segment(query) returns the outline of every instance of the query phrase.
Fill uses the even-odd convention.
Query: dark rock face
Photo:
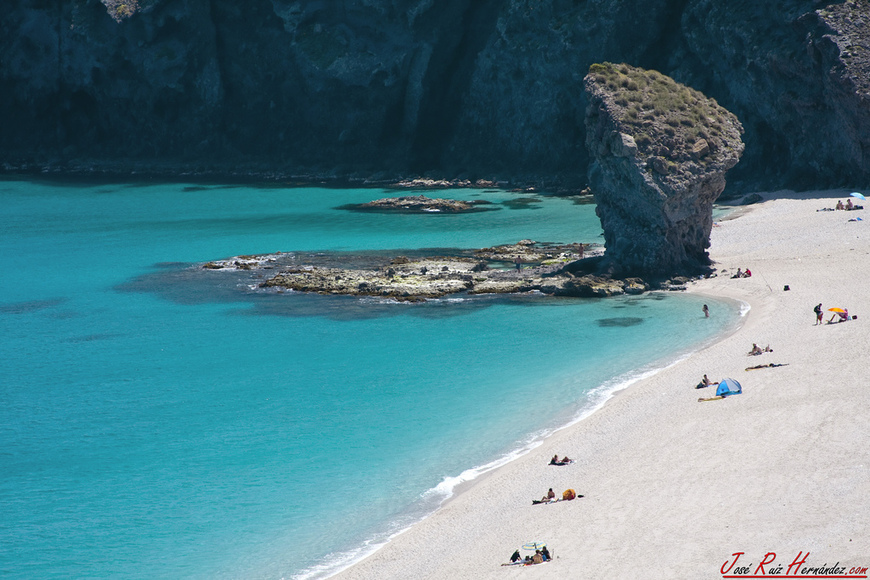
[[[594,160],[590,167],[589,179],[604,232],[606,251],[602,269],[608,273],[623,276],[632,274],[662,276],[700,271],[710,263],[707,251],[712,224],[712,205],[725,188],[725,173],[737,164],[744,149],[741,139],[742,127],[736,117],[711,99],[657,72],[629,66],[607,64],[593,65],[585,81],[589,103],[586,116],[586,144]]]
[[[5,0],[0,3],[0,156],[8,168],[22,165],[180,171],[317,173],[326,176],[386,179],[428,173],[434,176],[536,181],[539,186],[584,186],[589,158],[585,149],[583,76],[593,62],[623,62],[660,71],[715,98],[744,121],[747,152],[734,177],[755,184],[800,187],[870,183],[870,63],[870,26],[867,0],[783,0],[778,2],[693,0],[585,0],[346,0],[301,2],[293,0],[66,0]]]

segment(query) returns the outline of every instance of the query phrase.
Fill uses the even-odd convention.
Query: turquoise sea
[[[279,251],[353,254],[365,251],[476,248],[531,239],[558,243],[603,241],[593,207],[568,198],[490,190],[439,190],[429,196],[489,200],[497,210],[463,215],[396,215],[351,212],[337,207],[398,194],[385,190],[169,183],[98,183],[0,180],[0,252],[6,264],[0,282],[0,578],[216,578],[265,579],[326,577],[434,510],[460,483],[523,453],[548,433],[589,413],[616,388],[697,348],[737,323],[736,305],[711,303],[714,316],[704,319],[699,298],[671,292],[602,300],[454,296],[421,304],[262,291],[232,273],[201,271],[197,264],[236,255]]]

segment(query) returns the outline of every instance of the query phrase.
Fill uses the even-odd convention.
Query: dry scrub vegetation
[[[590,66],[587,82],[591,81],[607,95],[608,110],[619,125],[621,131],[632,136],[637,144],[639,153],[647,155],[659,155],[674,160],[688,153],[696,143],[705,140],[711,152],[725,145],[730,125],[729,118],[731,114],[714,100],[691,88],[681,84],[657,71],[638,68],[625,64],[615,64],[607,62]]]

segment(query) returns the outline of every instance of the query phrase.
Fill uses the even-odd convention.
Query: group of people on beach
[[[863,205],[857,205],[853,204],[851,199],[847,199],[845,202],[838,200],[834,208],[826,207],[815,211],[822,212],[841,210],[849,211],[854,210],[861,210],[865,209]]]
[[[832,316],[826,323],[830,324],[847,321],[856,319],[856,315],[850,315],[848,309],[831,308]],[[763,348],[759,347],[757,343],[753,343],[751,348],[747,355],[750,356],[757,356],[767,352],[773,352],[772,348],[768,345]],[[815,325],[820,325],[824,323],[824,311],[821,302],[813,308],[815,319]],[[708,378],[705,373],[695,388],[698,389],[718,385],[718,382],[711,382]],[[765,368],[773,368],[787,365],[783,364],[769,363],[764,365],[759,365],[748,367],[744,370],[753,370]],[[743,274],[739,268],[735,277],[745,277],[750,272],[747,268],[747,274]],[[708,316],[708,310],[706,305],[704,305],[704,313]],[[789,286],[785,286],[783,290],[788,290]]]
[[[740,268],[738,268],[737,273],[732,276],[732,280],[734,278],[746,278],[751,277],[752,274],[750,269],[748,268],[744,271]]]
[[[850,315],[848,309],[830,309],[833,313],[827,324],[829,324],[851,320],[858,318],[854,315]],[[815,325],[819,325],[823,324],[823,314],[822,303],[817,304],[813,309],[816,319]]]
[[[838,201],[835,207],[835,210],[844,210],[848,211],[852,210],[863,209],[863,206],[857,205],[853,205],[851,199],[847,199],[844,205],[843,201]]]
[[[561,500],[557,499],[553,488],[549,488],[548,492],[539,500],[532,500],[533,505],[534,505],[559,501],[570,501],[583,496],[581,495],[577,495],[574,489],[569,488],[563,492]]]
[[[520,553],[519,548],[513,553],[510,559],[510,564],[503,564],[506,565],[531,565],[546,562],[552,559],[551,555],[545,544],[541,546],[543,547],[536,549],[534,555],[528,555],[523,558]]]
[[[523,546],[523,549],[535,549],[534,554],[523,557],[518,548],[512,555],[509,563],[502,564],[502,566],[519,565],[531,565],[544,563],[552,559],[551,555],[545,544],[531,543]],[[574,489],[566,489],[563,493],[561,498],[558,498],[552,486],[541,499],[532,501],[532,505],[541,504],[545,504],[563,501],[568,501],[583,497],[583,495],[578,495]],[[549,465],[563,466],[575,462],[567,456],[563,456],[560,460],[559,454],[555,454],[550,460]]]
[[[739,383],[734,382],[738,390],[734,391],[729,387],[723,390],[721,386],[717,390],[717,396],[710,398],[702,398],[698,401],[708,401],[716,399],[720,399],[726,396],[736,394],[742,393]],[[750,356],[760,355],[766,352],[773,352],[773,349],[768,345],[763,348],[759,347],[757,343],[753,343],[751,350],[747,354]],[[699,389],[706,388],[712,386],[719,386],[721,382],[711,382],[705,373],[702,378],[694,388]],[[786,365],[780,364],[769,363],[765,365],[760,365],[746,368],[745,371],[763,368],[773,368]],[[727,385],[726,382],[721,384]]]

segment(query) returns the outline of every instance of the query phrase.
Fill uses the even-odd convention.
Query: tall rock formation
[[[623,64],[593,64],[584,81],[589,103],[586,113],[586,145],[593,159],[589,172],[589,179],[604,232],[606,251],[602,269],[614,275],[670,276],[674,274],[698,272],[710,264],[707,252],[712,224],[712,205],[725,188],[725,173],[737,164],[744,149],[741,137],[743,129],[737,118],[714,100],[660,73]]]

